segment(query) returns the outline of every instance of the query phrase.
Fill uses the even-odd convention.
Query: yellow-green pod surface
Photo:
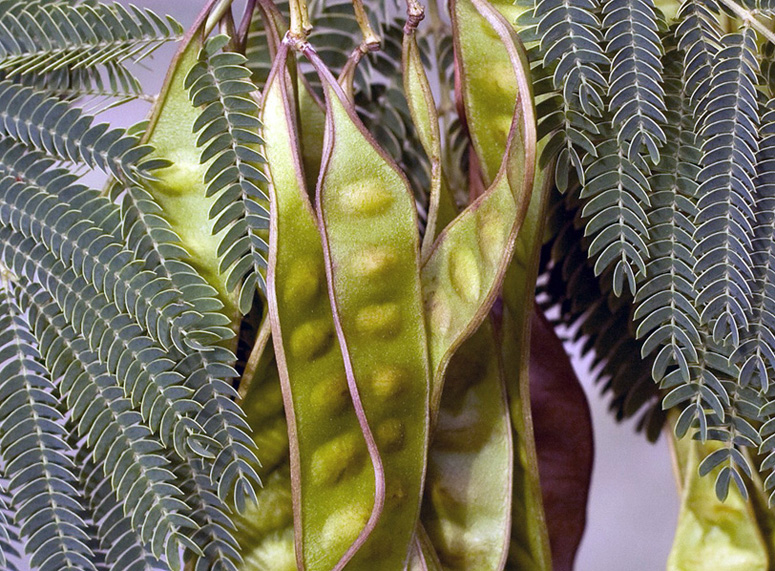
[[[431,171],[427,222],[422,244],[422,258],[426,258],[441,227],[453,219],[457,213],[454,202],[444,182],[441,163],[441,144],[437,111],[430,84],[424,69],[414,30],[403,35],[403,81],[406,98],[419,139],[431,163]]]
[[[528,212],[519,231],[513,257],[505,275],[502,292],[504,303],[502,339],[503,359],[508,390],[511,421],[514,429],[514,479],[512,499],[512,538],[509,557],[509,569],[551,570],[551,557],[543,507],[530,411],[529,382],[530,327],[540,250],[542,243],[546,202],[552,187],[549,170],[536,171]],[[521,91],[515,75],[493,72],[493,69],[506,69],[510,64],[508,53],[492,48],[492,34],[481,18],[476,18],[470,3],[458,1],[452,6],[464,107],[468,120],[468,126],[485,182],[496,178],[506,146],[503,133]],[[509,0],[493,0],[492,4],[511,25],[524,9],[515,5]],[[540,155],[543,144],[538,144],[533,156],[534,160]],[[481,61],[490,61],[490,68],[483,67]]]
[[[715,492],[715,478],[720,466],[704,477],[698,474],[699,463],[709,454],[725,444],[711,441],[703,443],[687,437],[676,441],[671,432],[673,442],[677,472],[682,485],[681,506],[673,545],[667,563],[667,571],[766,571],[770,569],[767,550],[751,504],[745,500],[735,486],[730,486],[729,494],[724,502],[719,501]]]
[[[358,385],[369,424],[373,430],[384,466],[385,480],[385,505],[377,526],[347,568],[354,569],[394,571],[405,567],[418,517],[425,470],[428,435],[429,370],[419,271],[419,240],[414,200],[407,180],[366,131],[339,86],[314,52],[308,49],[306,53],[321,77],[326,98],[326,136],[317,199],[334,319],[345,363]]]
[[[529,73],[529,63],[510,19],[495,8],[503,10],[505,2],[495,3],[501,6],[494,6],[484,0],[457,0],[449,3],[453,29],[453,37],[460,74],[460,85],[469,131],[476,155],[481,163],[485,184],[491,184],[499,171],[509,135],[515,109],[520,103],[522,107],[531,106],[532,84],[523,85],[515,71],[514,56],[519,58],[517,65],[523,69],[525,74]],[[490,20],[495,15],[507,27],[511,43],[518,45],[513,53],[504,49],[503,32],[497,32]],[[518,99],[503,94],[520,94]]]
[[[238,306],[238,291],[228,291],[226,284],[227,272],[219,272],[220,261],[217,251],[227,232],[228,227],[213,235],[214,220],[210,220],[209,213],[218,196],[206,197],[205,174],[212,161],[200,164],[202,149],[197,146],[197,139],[192,128],[199,115],[199,110],[191,105],[184,83],[189,71],[196,63],[203,44],[202,27],[195,24],[173,62],[148,125],[143,141],[152,145],[155,151],[152,157],[166,159],[172,163],[169,167],[157,170],[154,174],[156,178],[144,184],[162,209],[162,214],[179,237],[182,245],[190,255],[189,263],[216,289],[219,299],[224,305],[223,312],[229,317],[236,329],[240,314]]]
[[[511,505],[511,484],[512,448],[511,431],[498,345],[490,321],[485,321],[477,332],[465,342],[452,358],[446,377],[439,415],[429,455],[426,497],[422,520],[435,547],[444,569],[453,571],[494,570],[503,569],[508,549]]]
[[[537,173],[529,211],[518,237],[514,258],[506,273],[502,293],[504,304],[502,325],[503,359],[512,425],[514,430],[514,453],[511,544],[508,562],[510,569],[532,568],[537,571],[550,570],[552,566],[550,547],[542,499],[535,442],[530,409],[530,328],[535,299],[535,287],[542,243],[546,205],[552,188],[553,165],[549,165],[545,170]]]
[[[528,96],[530,89],[528,71],[519,42],[512,28],[497,11],[482,0],[458,0],[450,3],[456,30],[474,26],[489,26],[491,39],[480,47],[486,57],[508,58],[508,69],[499,71],[509,75],[526,96],[521,98],[521,105],[516,107],[516,97],[499,97],[507,102],[492,101],[493,109],[510,108],[510,129],[501,149],[501,163],[496,177],[488,190],[454,220],[439,236],[422,271],[426,318],[429,325],[429,344],[433,375],[432,409],[436,409],[440,398],[444,371],[451,356],[459,345],[483,320],[493,303],[512,255],[517,234],[528,208],[534,176],[536,136],[534,112]],[[485,60],[474,57],[469,66]],[[488,121],[481,116],[467,121]],[[468,20],[461,26],[460,18]]]
[[[357,387],[349,385],[329,300],[321,238],[306,190],[296,127],[295,103],[290,74],[286,67],[288,51],[284,46],[277,56],[265,92],[262,114],[269,179],[271,230],[267,280],[270,318],[283,391],[290,438],[291,468],[298,565],[300,569],[327,571],[338,567],[349,559],[373,528],[379,516],[384,497],[384,485],[381,465],[374,440],[363,414]]]
[[[506,556],[510,524],[510,499],[512,452],[511,429],[494,333],[489,321],[485,321],[477,332],[458,349],[459,358],[453,357],[441,403],[440,415],[431,442],[422,521],[433,538],[432,542],[445,569],[500,569]],[[437,227],[443,227],[454,218],[456,209],[443,182],[441,170],[438,125],[435,106],[413,33],[404,37],[404,84],[410,109],[422,143],[432,162],[432,188],[424,250]],[[416,566],[419,570],[424,562],[418,553]],[[467,359],[474,359],[472,367]]]
[[[314,193],[322,155],[323,136],[325,123],[325,116],[322,105],[313,92],[311,87],[302,74],[297,73],[295,59],[288,58],[288,70],[292,77],[296,77],[297,88],[296,93],[299,119],[297,129],[307,190]],[[287,23],[275,4],[271,2],[258,2],[258,10],[262,15],[267,35],[268,48],[272,60],[275,60],[283,38],[289,29]]]
[[[442,571],[443,568],[433,545],[424,528],[420,524],[416,532],[412,550],[407,571]]]
[[[264,485],[256,491],[257,503],[249,503],[244,513],[233,515],[237,528],[235,536],[239,543],[243,562],[239,567],[239,571],[296,571],[294,547],[293,520],[290,479],[289,444],[278,370],[270,348],[265,353],[242,403],[249,424],[252,430],[252,437],[261,453],[261,465],[255,467]]]

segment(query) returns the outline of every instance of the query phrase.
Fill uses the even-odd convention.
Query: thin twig
[[[256,5],[256,0],[248,0],[246,6],[238,31],[238,36],[243,50],[246,48],[251,25]]]
[[[290,29],[289,33],[295,40],[305,40],[312,28],[310,22],[306,0],[290,0]]]
[[[775,44],[775,33],[766,27],[761,21],[757,19],[754,13],[741,6],[732,0],[721,0],[722,3],[733,12],[736,16],[742,20],[745,25],[749,25],[767,39],[771,43]]]
[[[216,27],[227,12],[231,13],[231,7],[233,0],[221,0],[209,12],[205,25],[203,35],[206,38]]]
[[[239,397],[238,402],[241,402],[245,397],[257,371],[260,360],[263,355],[271,335],[271,329],[269,317],[266,315],[260,327],[256,340],[254,344],[242,375],[238,390]]]
[[[407,20],[404,29],[404,34],[409,35],[414,33],[422,20],[425,18],[425,8],[420,4],[418,0],[407,0]],[[431,0],[432,4],[437,0]]]
[[[355,16],[362,33],[363,39],[363,45],[370,51],[376,51],[380,49],[381,40],[379,36],[375,33],[370,24],[369,19],[364,7],[362,0],[352,0]]]

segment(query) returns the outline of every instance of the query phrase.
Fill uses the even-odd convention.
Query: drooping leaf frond
[[[182,27],[171,18],[161,18],[151,11],[133,6],[127,8],[119,4],[91,4],[71,5],[59,2],[42,5],[32,2],[27,6],[20,6],[16,9],[0,12],[0,70],[10,76],[26,74],[44,74],[62,69],[71,70],[86,69],[108,63],[114,66],[128,60],[141,60],[161,44],[182,35]]]
[[[650,354],[641,357],[641,343],[636,339],[631,320],[632,299],[626,289],[621,296],[615,296],[611,290],[611,268],[596,278],[586,250],[590,242],[583,237],[583,224],[580,219],[580,202],[574,192],[555,196],[550,225],[556,228],[555,239],[545,246],[542,258],[542,277],[538,284],[537,297],[546,312],[550,310],[559,312],[558,323],[566,325],[575,333],[567,340],[580,343],[581,355],[592,355],[591,369],[598,372],[596,377],[610,396],[610,408],[619,420],[641,414],[636,427],[646,432],[650,440],[655,440],[661,432],[665,416],[660,404],[658,390],[651,377],[654,355]]]
[[[184,378],[174,370],[174,362],[170,360],[165,350],[154,343],[129,315],[120,312],[100,293],[68,269],[41,245],[12,231],[7,227],[0,226],[0,260],[19,275],[32,282],[39,282],[55,300],[68,322],[72,324],[76,333],[88,341],[90,349],[98,353],[99,360],[108,365],[108,371],[118,379],[126,394],[130,396],[134,407],[138,407],[151,429],[159,433],[163,443],[173,445],[182,456],[190,445],[200,449],[195,440],[206,440],[202,428],[190,417],[201,409],[200,405],[190,399],[191,390],[181,386]]]
[[[676,52],[671,52],[666,56],[668,60],[666,80],[667,99],[666,142],[661,154],[661,161],[654,167],[651,181],[651,207],[648,212],[649,238],[649,261],[646,268],[646,279],[637,292],[635,300],[638,305],[633,317],[638,323],[637,336],[644,339],[642,351],[643,356],[656,352],[653,374],[655,382],[660,382],[674,365],[685,383],[690,381],[690,365],[698,362],[698,347],[702,347],[699,330],[700,317],[694,305],[696,296],[693,252],[695,247],[693,221],[696,214],[695,197],[700,156],[699,143],[694,127],[693,115],[681,81],[681,62]]]
[[[180,565],[171,566],[152,554],[149,544],[143,543],[137,528],[132,525],[132,516],[125,513],[128,506],[127,502],[119,500],[110,484],[110,480],[105,478],[100,467],[88,458],[82,458],[83,465],[79,472],[79,478],[91,512],[98,545],[94,552],[101,558],[97,565],[102,570],[120,569],[128,571],[167,571]],[[180,555],[173,551],[170,555],[177,564]]]
[[[175,299],[175,290],[168,281],[144,270],[143,265],[116,237],[103,233],[100,227],[90,223],[84,212],[98,212],[112,208],[105,198],[93,194],[80,211],[62,199],[70,193],[89,192],[84,187],[73,189],[68,183],[68,177],[53,177],[44,188],[9,175],[0,179],[0,222],[9,225],[16,231],[45,245],[57,259],[107,298],[120,312],[130,314],[165,350],[174,347],[184,351],[188,344],[188,330],[197,319],[197,315]]]
[[[605,31],[606,51],[611,61],[608,94],[608,107],[618,143],[627,153],[629,160],[633,161],[636,155],[644,146],[654,165],[659,161],[659,149],[666,141],[662,126],[666,122],[664,96],[662,85],[661,39],[658,34],[657,16],[652,0],[608,0],[603,7],[603,27]]]
[[[249,80],[250,72],[244,65],[247,59],[239,54],[222,50],[228,42],[228,36],[217,36],[207,41],[200,54],[198,62],[190,71],[185,84],[190,91],[192,105],[203,108],[194,126],[195,132],[199,132],[198,146],[203,148],[201,158],[203,164],[213,160],[205,176],[207,186],[206,196],[218,196],[209,216],[215,220],[212,232],[228,231],[218,250],[222,272],[228,272],[227,288],[231,290],[241,285],[239,306],[243,314],[249,311],[257,285],[262,291],[266,289],[265,274],[268,244],[264,235],[269,226],[268,197],[261,187],[267,179],[260,169],[264,160],[257,147],[264,142],[259,137],[258,105],[250,98],[256,88]]]
[[[35,88],[22,86],[9,80],[0,82],[0,135],[15,139],[32,148],[43,151],[57,159],[86,164],[93,168],[98,168],[121,179],[136,180],[140,175],[138,166],[143,158],[151,152],[150,147],[137,145],[137,138],[126,135],[122,129],[111,129],[104,123],[94,125],[94,118],[68,103]],[[146,165],[147,169],[154,168],[159,165]]]
[[[709,84],[708,107],[702,118],[701,135],[703,139],[701,166],[699,177],[696,243],[697,304],[701,309],[702,322],[710,324],[714,341],[719,342],[729,336],[734,346],[739,343],[741,329],[747,328],[747,316],[750,311],[750,281],[753,277],[751,252],[751,240],[753,233],[756,157],[758,149],[757,53],[755,33],[746,27],[741,33],[730,34],[722,38],[722,47]]]
[[[682,75],[686,93],[694,110],[695,119],[698,123],[705,109],[704,101],[707,96],[715,58],[719,48],[721,35],[720,26],[717,14],[718,6],[715,0],[684,0],[678,12],[679,23],[675,31],[678,42],[678,47],[684,58]]]
[[[218,497],[216,488],[204,464],[198,458],[184,462],[176,461],[174,471],[182,485],[193,520],[197,523],[198,529],[192,538],[201,549],[202,555],[190,554],[196,561],[193,567],[193,571],[238,571],[242,562],[239,545],[233,534],[235,526],[229,516],[229,509]]]
[[[646,176],[648,165],[636,154],[634,163],[622,148],[612,141],[605,141],[598,149],[599,157],[586,169],[586,183],[583,187],[580,196],[585,202],[582,213],[588,220],[584,234],[594,236],[589,248],[589,255],[596,257],[595,272],[598,276],[608,265],[614,265],[613,288],[616,295],[621,295],[626,281],[632,294],[636,291],[636,274],[646,274],[645,261],[648,257],[646,216],[644,208],[651,204],[647,192],[649,186]]]
[[[73,471],[72,451],[66,441],[67,434],[53,383],[42,364],[28,322],[14,299],[15,285],[8,274],[4,273],[0,287],[0,355],[4,376],[0,401],[1,432],[0,445],[6,477],[10,479],[9,490],[12,494],[16,520],[32,565],[44,571],[61,571],[65,570],[96,571],[92,561],[93,554],[87,545],[86,525],[81,516],[83,505],[77,491],[77,481]]]
[[[16,566],[11,562],[10,558],[18,558],[19,554],[16,548],[21,544],[17,528],[13,523],[13,516],[9,509],[10,499],[4,484],[0,490],[0,567],[9,571],[17,571]]]
[[[775,154],[775,101],[770,100],[762,120],[761,139],[757,161],[757,177],[755,181],[756,195],[756,222],[752,244],[752,259],[755,276],[753,284],[753,301],[749,318],[749,328],[742,336],[741,342],[733,357],[742,364],[740,368],[739,382],[745,386],[751,383],[766,393],[769,389],[770,375],[775,369]]]
[[[545,68],[552,68],[554,89],[562,95],[561,102],[562,107],[557,126],[557,142],[551,145],[559,151],[556,170],[558,174],[572,166],[576,171],[580,180],[584,180],[583,154],[587,153],[596,157],[595,147],[589,139],[600,133],[591,118],[601,118],[606,108],[604,98],[609,86],[602,71],[609,66],[609,61],[602,49],[601,24],[596,13],[599,7],[597,0],[585,0],[581,2],[570,2],[566,0],[541,0],[535,5],[534,16],[537,21],[536,32],[540,40],[540,50]],[[566,190],[567,175],[563,174],[558,177],[561,182],[560,190]]]
[[[78,434],[83,437],[95,463],[102,467],[107,482],[115,493],[124,499],[124,516],[128,516],[132,529],[142,530],[142,541],[149,544],[153,538],[159,538],[158,543],[166,546],[165,552],[176,552],[181,542],[187,544],[188,540],[179,530],[196,527],[185,514],[185,504],[162,455],[162,448],[124,394],[117,380],[89,347],[87,342],[73,331],[56,305],[38,285],[28,284],[26,288],[29,293],[24,295],[34,326],[34,334],[39,343],[47,366],[54,377],[59,379],[60,391],[72,413],[72,421],[77,427]]]

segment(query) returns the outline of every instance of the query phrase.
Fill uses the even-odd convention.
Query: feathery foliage
[[[231,290],[241,284],[239,306],[243,314],[249,312],[257,285],[264,292],[266,288],[265,275],[268,246],[265,235],[269,225],[268,198],[261,186],[267,181],[260,169],[265,161],[257,147],[263,142],[258,134],[261,126],[258,117],[258,105],[250,98],[256,87],[249,81],[251,73],[244,65],[246,58],[240,54],[221,50],[227,46],[230,37],[221,34],[208,40],[201,51],[198,64],[189,71],[185,85],[189,90],[192,106],[203,108],[193,129],[199,133],[198,146],[203,147],[201,158],[203,164],[212,161],[205,176],[208,196],[218,196],[209,215],[214,221],[213,234],[229,228],[218,250],[221,261],[221,272],[228,272],[227,288]]]
[[[773,50],[762,14],[735,0],[685,0],[678,5],[664,4],[668,18],[649,1],[570,4],[544,0],[531,5],[518,21],[525,42],[534,42],[534,88],[539,100],[539,136],[548,137],[543,165],[558,154],[556,184],[563,191],[579,179],[577,198],[567,202],[570,219],[585,218],[586,254],[592,259],[601,289],[626,298],[634,294],[635,311],[628,318],[633,325],[627,334],[649,362],[665,408],[678,407],[680,415],[676,431],[681,436],[695,429],[698,437],[727,443],[702,465],[703,473],[723,464],[716,481],[718,497],[725,497],[732,482],[743,491],[744,476],[755,470],[743,449],[754,448],[767,455],[773,452],[771,414],[774,336],[770,291],[771,209],[768,181],[771,174],[771,124],[775,118],[762,101],[773,95],[768,77]],[[554,236],[547,303],[565,308],[561,314],[578,320],[605,363],[609,348],[600,344],[610,324],[589,301],[588,285],[565,270],[566,288],[559,286],[558,268],[569,266],[560,260],[579,250],[560,232]],[[638,403],[645,402],[639,379],[618,381],[623,393]],[[760,468],[768,473],[775,465],[771,455]],[[775,478],[768,479],[766,488],[775,487]],[[558,81],[568,75],[567,85]]]

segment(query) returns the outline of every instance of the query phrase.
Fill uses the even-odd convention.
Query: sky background
[[[676,491],[667,443],[664,437],[653,446],[641,435],[635,433],[633,422],[617,424],[607,409],[607,403],[594,385],[588,371],[588,362],[574,358],[574,365],[582,381],[592,410],[595,438],[595,458],[586,531],[577,560],[576,571],[653,571],[664,569],[676,524],[679,502]],[[204,4],[204,0],[133,0],[133,4],[150,8],[160,14],[168,13],[187,27]],[[160,85],[173,51],[172,45],[159,50],[138,74],[148,93],[156,93]],[[132,103],[106,113],[106,119],[116,125],[127,126],[144,118],[149,106],[143,103]],[[244,1],[237,0],[235,14],[240,14]],[[571,354],[577,353],[574,347],[568,347]]]

